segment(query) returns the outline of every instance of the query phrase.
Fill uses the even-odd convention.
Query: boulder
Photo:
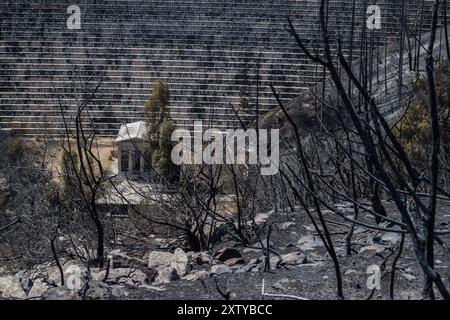
[[[44,294],[52,287],[49,287],[47,283],[45,283],[42,279],[38,279],[34,281],[30,291],[29,292],[27,297],[30,298],[38,298],[44,296]]]
[[[27,295],[26,294],[22,286],[21,280],[16,277],[12,276],[3,276],[5,277],[0,277],[0,297],[8,299],[25,299]]]
[[[88,276],[86,268],[75,261],[67,261],[63,266],[63,271],[65,283],[66,288],[73,290],[79,290],[83,285],[87,279]],[[49,282],[58,285],[61,283],[60,271],[56,266],[52,266],[47,269],[47,274],[44,278]]]
[[[256,215],[254,221],[256,224],[257,225],[261,225],[265,223],[270,217],[270,214],[268,213],[260,213]]]
[[[271,270],[275,270],[279,268],[283,265],[282,260],[277,256],[272,254],[269,259],[270,269]],[[258,260],[262,261],[258,267],[257,265],[258,268],[251,271],[263,270],[265,270],[264,269],[266,265],[266,256],[261,256]]]
[[[182,249],[179,248],[175,250],[170,266],[174,268],[179,276],[185,276],[191,269],[191,256],[185,253]]]
[[[172,253],[163,251],[153,251],[149,253],[148,260],[148,268],[156,268],[162,266],[169,266],[173,260],[174,256]]]
[[[79,291],[83,286],[87,280],[87,272],[85,268],[79,266],[79,265],[72,264],[67,266],[64,270],[65,283],[65,287],[70,290]],[[58,280],[59,278],[59,271],[58,273]]]
[[[169,283],[173,281],[179,280],[180,278],[175,268],[171,267],[166,267],[162,266],[157,269],[157,273],[158,273],[155,279],[154,284],[157,285]]]
[[[222,264],[218,265],[215,265],[211,267],[211,273],[214,274],[219,275],[229,273],[233,273],[233,271],[229,266]]]
[[[34,282],[29,276],[22,276],[24,277],[20,277],[19,279],[21,282],[23,290],[28,294],[33,286]]]
[[[300,252],[294,252],[286,254],[285,254],[281,256],[282,262],[280,262],[284,265],[298,265],[305,264],[308,262],[306,257],[307,256]]]
[[[61,279],[59,270],[56,266],[52,266],[48,268],[47,271],[46,275],[43,277],[45,278],[47,282],[52,283],[56,286],[60,284],[61,283]]]
[[[270,255],[269,261],[270,263],[270,268],[271,270],[275,270],[281,267],[282,264],[283,266],[283,261],[281,258],[281,262],[279,257],[274,255]],[[264,261],[262,265],[263,270],[264,269],[265,263],[265,258]]]
[[[241,253],[237,250],[233,248],[225,248],[218,251],[214,254],[214,259],[221,262],[224,262],[230,259],[235,258],[242,258],[242,257]]]

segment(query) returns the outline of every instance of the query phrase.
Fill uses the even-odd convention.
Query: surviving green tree
[[[156,81],[153,85],[152,92],[144,107],[144,111],[147,128],[147,134],[146,138],[147,142],[145,152],[151,162],[152,168],[164,179],[172,183],[177,181],[179,177],[179,167],[174,164],[171,160],[171,151],[173,147],[171,140],[172,133],[175,128],[168,109],[170,98],[170,92],[168,84],[163,81]]]

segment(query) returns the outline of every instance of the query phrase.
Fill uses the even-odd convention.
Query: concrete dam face
[[[322,80],[322,69],[308,60],[298,47],[293,37],[285,28],[289,16],[299,34],[311,48],[321,49],[322,36],[318,19],[320,2],[315,0],[82,0],[1,0],[0,6],[0,129],[12,129],[20,134],[33,136],[61,134],[63,129],[62,112],[69,118],[78,104],[89,97],[97,85],[99,85],[88,106],[90,119],[86,119],[100,136],[116,135],[121,124],[143,119],[143,107],[151,92],[152,84],[158,80],[166,81],[171,89],[170,112],[177,126],[190,127],[197,118],[211,121],[216,128],[234,128],[240,123],[235,114],[236,109],[245,121],[252,121],[257,104],[260,115],[278,105],[269,88],[270,82],[277,88],[283,101],[288,101],[309,87]],[[328,21],[331,37],[341,37],[347,52],[363,38],[372,37],[377,44],[385,41],[385,34],[392,38],[402,23],[398,17],[403,10],[408,11],[406,24],[413,30],[425,28],[426,22],[419,21],[421,10],[429,10],[432,3],[428,1],[357,0],[355,9],[352,0],[332,0],[328,6]],[[378,5],[381,10],[381,29],[366,30],[369,5]],[[239,108],[244,98],[250,107],[242,112]]]

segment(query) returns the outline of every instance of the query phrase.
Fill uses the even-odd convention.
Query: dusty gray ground
[[[312,263],[298,266],[290,266],[268,272],[253,272],[226,274],[195,281],[180,280],[161,286],[159,290],[136,288],[128,288],[129,294],[128,298],[135,299],[222,299],[216,287],[216,282],[222,291],[230,291],[236,299],[278,299],[262,295],[262,283],[265,282],[265,293],[297,296],[309,299],[336,299],[335,273],[333,266],[314,230],[306,214],[289,214],[275,217],[271,216],[265,223],[274,225],[272,238],[274,250],[282,254],[298,251],[303,252]],[[329,224],[338,254],[343,278],[345,297],[349,299],[389,299],[389,292],[392,262],[398,251],[399,237],[391,233],[378,233],[357,227],[353,239],[353,256],[346,256],[344,238],[347,228]],[[421,299],[423,280],[422,272],[416,262],[410,241],[407,236],[404,250],[397,264],[395,280],[395,299]],[[372,296],[372,291],[366,287],[369,275],[365,273],[370,265],[384,266],[380,290],[376,290]],[[448,263],[441,249],[437,247],[436,253],[437,269],[446,280],[449,276]],[[241,251],[246,260],[262,256],[261,252],[246,249],[229,241],[220,246],[233,246]],[[448,230],[450,223],[448,206],[442,205],[440,209],[439,228]],[[343,220],[328,212],[325,217],[330,220],[342,222]],[[395,210],[392,204],[387,203],[386,206],[391,215],[395,215]],[[285,222],[294,223],[284,230],[280,230]],[[351,215],[351,209],[343,207],[343,211]]]
[[[211,273],[211,265],[193,263],[193,268],[186,277],[195,276],[200,269],[206,271],[206,277],[199,280],[176,280],[166,284],[149,283],[150,275],[143,275],[145,280],[131,277],[128,273],[122,280],[112,275],[107,282],[92,278],[91,288],[93,291],[84,297],[90,299],[138,299],[155,300],[162,299],[171,300],[224,299],[217,288],[226,293],[233,299],[290,299],[301,298],[315,300],[325,300],[336,299],[336,279],[334,266],[309,218],[301,209],[296,213],[261,214],[257,215],[258,228],[262,239],[266,239],[268,226],[272,224],[271,247],[278,255],[295,254],[302,254],[302,264],[295,262],[291,264],[286,262],[290,259],[284,258],[285,264],[276,269],[277,255],[271,254],[271,269],[268,273],[260,269],[263,264],[255,264],[256,268],[249,272],[241,272],[243,267],[249,265],[251,260],[264,258],[262,250],[257,248],[258,242],[253,238],[251,247],[242,245],[226,235],[213,251],[228,247],[237,249],[244,257],[244,264],[233,266],[234,272],[217,275]],[[399,233],[371,231],[361,227],[356,227],[352,240],[352,256],[347,256],[344,238],[348,231],[348,222],[330,211],[324,211],[337,253],[343,278],[344,294],[346,299],[361,300],[366,299],[381,300],[390,299],[390,285],[393,261],[397,255],[400,242]],[[398,261],[395,271],[395,284],[394,299],[422,299],[423,275],[417,263],[411,242],[407,235],[403,252]],[[151,241],[143,247],[129,245],[126,254],[134,259],[140,259],[145,266],[150,251],[173,251],[181,244],[171,239],[163,239],[156,236],[149,237]],[[440,247],[436,246],[436,269],[449,286],[449,262]],[[369,276],[366,272],[371,265],[381,267],[381,290],[370,290],[367,285]],[[440,204],[437,228],[441,230],[449,230],[450,222],[450,204]],[[43,267],[55,282],[59,282],[59,274],[56,267]],[[353,213],[352,206],[347,204],[338,205],[338,211],[350,217]],[[395,208],[390,202],[385,204],[390,218],[398,219]],[[358,221],[374,224],[373,218],[362,213]],[[64,299],[79,298],[73,292],[62,291]],[[34,297],[38,299],[46,296],[44,291],[42,295]],[[447,234],[444,239],[449,243],[450,238]],[[52,298],[57,298],[59,294],[53,294]],[[264,282],[264,295],[262,288]],[[22,289],[16,288],[16,292]]]

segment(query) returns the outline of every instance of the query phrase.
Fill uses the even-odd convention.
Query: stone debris
[[[296,223],[292,222],[285,222],[281,224],[280,224],[278,228],[281,230],[285,231],[286,230],[296,225]]]
[[[306,255],[300,252],[293,252],[291,253],[285,254],[281,256],[282,261],[281,262],[282,265],[299,265],[308,263],[308,261]]]
[[[401,273],[400,275],[409,281],[412,281],[416,279],[417,278],[413,275],[405,273]]]
[[[242,258],[232,258],[227,260],[223,263],[228,266],[232,266],[240,264],[244,264],[245,262],[246,261]]]
[[[217,275],[219,275],[229,273],[233,273],[233,271],[229,266],[222,264],[218,264],[220,265],[215,265],[211,267],[211,273]]]

